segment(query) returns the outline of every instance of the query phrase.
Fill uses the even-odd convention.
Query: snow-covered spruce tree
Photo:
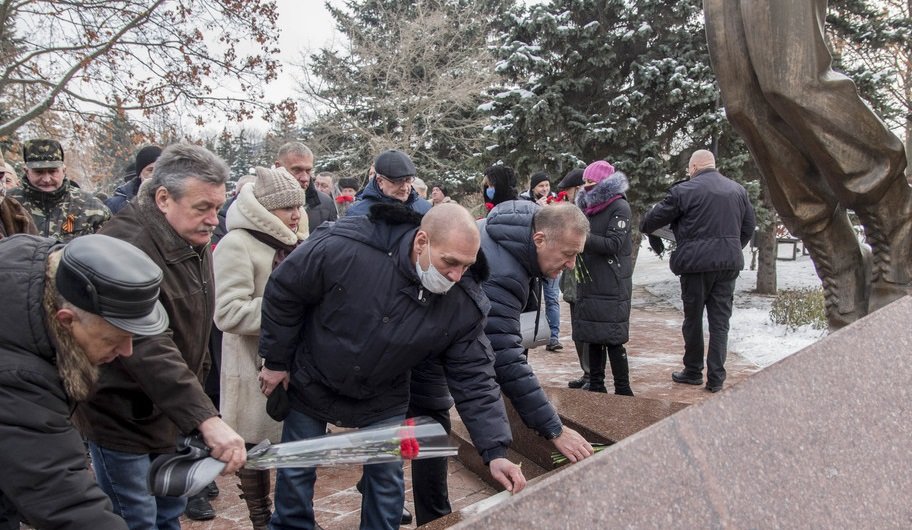
[[[492,157],[514,165],[522,176],[541,168],[560,174],[598,159],[608,159],[631,179],[630,200],[637,212],[662,197],[669,184],[685,176],[686,158],[693,149],[710,146],[722,134],[726,124],[708,57],[700,1],[554,0],[548,3],[515,10],[499,40],[497,69],[504,79],[483,108],[492,113],[496,143],[489,148]],[[745,162],[743,146],[738,161]],[[731,157],[720,153],[721,161]]]
[[[855,81],[860,94],[886,123],[904,139],[908,158],[912,155],[912,0],[830,0],[827,18],[828,36],[834,58],[834,69],[845,73]]]
[[[485,90],[495,82],[494,61],[488,46],[489,27],[492,19],[512,5],[513,1],[427,0],[404,2],[396,0],[348,0],[344,7],[328,7],[345,41],[332,48],[324,48],[306,58],[305,79],[301,86],[302,105],[312,105],[317,118],[309,126],[312,135],[308,139],[320,153],[316,160],[318,168],[359,176],[365,173],[373,156],[384,148],[400,148],[411,155],[418,169],[418,176],[430,181],[443,180],[453,188],[476,190],[478,170],[483,169],[482,150],[488,143],[484,130],[489,118],[478,110]]]
[[[541,168],[556,175],[599,159],[607,159],[628,175],[632,186],[628,194],[636,220],[647,207],[663,198],[670,184],[685,177],[686,161],[694,149],[715,149],[721,172],[748,185],[762,228],[772,233],[776,214],[763,206],[759,176],[744,145],[725,118],[707,50],[701,1],[553,0],[547,4],[515,9],[508,17],[495,52],[499,60],[497,68],[503,80],[482,108],[491,113],[496,142],[489,147],[490,160],[513,164],[523,177]],[[775,239],[761,249],[758,287],[775,291]]]

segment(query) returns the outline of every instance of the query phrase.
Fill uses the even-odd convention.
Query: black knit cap
[[[124,241],[100,234],[91,234],[74,239],[63,248],[55,280],[58,293],[70,303],[83,310],[99,316],[120,329],[138,335],[155,335],[166,331],[169,323],[167,312],[159,301],[159,289],[163,276],[161,269],[144,253],[136,247]]]
[[[351,177],[344,177],[339,179],[337,185],[340,190],[347,188],[355,189],[356,191],[360,189],[360,184],[358,179]]]
[[[141,149],[137,154],[135,160],[135,172],[137,175],[141,174],[144,168],[153,163],[158,159],[162,152],[161,147],[154,145],[150,145]]]
[[[548,174],[544,172],[537,172],[532,174],[530,182],[530,190],[535,188],[539,183],[546,181],[550,182],[550,178]]]

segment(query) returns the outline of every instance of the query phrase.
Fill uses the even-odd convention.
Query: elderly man
[[[174,451],[178,435],[198,430],[215,457],[227,463],[224,473],[233,473],[247,461],[243,440],[222,419],[201,386],[210,365],[207,346],[214,309],[213,280],[209,239],[218,222],[217,213],[225,199],[225,185],[229,172],[226,163],[204,148],[189,144],[174,144],[165,149],[157,161],[153,176],[141,186],[136,200],[129,202],[102,232],[128,242],[142,249],[164,272],[160,298],[172,322],[167,331],[134,340],[134,356],[116,360],[102,369],[98,387],[91,400],[79,406],[75,416],[79,428],[87,438],[98,482],[114,503],[114,511],[124,517],[131,528],[178,529],[186,498],[152,497],[147,490],[146,478],[152,456]]]
[[[412,187],[417,170],[408,155],[398,150],[387,150],[377,156],[373,164],[374,176],[360,194],[356,203],[347,210],[346,215],[350,216],[367,215],[372,205],[379,203],[403,203],[411,209],[420,214],[426,214],[431,208],[431,203],[420,197]]]
[[[483,289],[492,305],[484,331],[493,348],[495,356],[494,368],[498,384],[516,409],[525,424],[553,443],[556,449],[575,462],[593,454],[592,446],[574,430],[564,426],[526,360],[526,351],[522,346],[520,315],[529,297],[530,288],[536,288],[541,278],[557,278],[562,271],[574,268],[576,256],[583,250],[590,224],[580,209],[568,203],[561,203],[543,208],[529,201],[509,201],[496,206],[485,219],[478,221],[481,235],[481,248],[490,268],[490,275],[483,283]],[[450,512],[447,490],[446,458],[413,461],[413,492],[415,496],[416,521],[419,526]],[[452,403],[444,384],[444,368],[432,359],[412,371],[410,398],[410,415],[430,415],[449,429],[449,409]],[[442,205],[430,210],[434,213],[448,205]]]
[[[671,374],[674,382],[701,386],[704,361],[703,313],[706,308],[710,336],[706,365],[707,370],[706,389],[711,392],[721,391],[726,375],[724,364],[727,353],[727,337],[732,309],[735,282],[744,264],[742,249],[751,239],[755,226],[754,212],[747,193],[743,186],[725,177],[716,170],[714,154],[706,150],[697,150],[691,156],[688,167],[689,179],[673,185],[664,200],[644,215],[640,226],[642,233],[650,233],[670,223],[675,236],[676,248],[670,259],[671,271],[680,277],[684,319],[682,330],[685,346],[683,360],[684,370]]]
[[[66,177],[63,149],[59,142],[49,139],[27,140],[23,145],[23,157],[26,167],[26,178],[21,187],[11,190],[9,194],[25,207],[32,217],[40,235],[67,242],[78,236],[96,232],[111,217],[111,213],[105,205],[91,194],[83,191]]]
[[[321,192],[332,198],[333,194],[334,177],[332,173],[328,172],[324,172],[317,175],[314,180],[315,184],[314,185],[317,191]]]
[[[325,221],[335,221],[337,217],[337,211],[331,196],[318,190],[313,179],[314,156],[311,150],[305,145],[299,142],[290,142],[281,146],[278,152],[274,167],[283,167],[296,178],[306,194],[305,208],[308,218],[308,225],[312,231]]]
[[[0,438],[5,443],[0,455],[0,506],[6,506],[6,516],[0,512],[0,528],[19,528],[19,521],[11,518],[12,508],[37,528],[126,529],[126,523],[111,510],[111,503],[93,479],[87,466],[82,438],[70,422],[71,406],[89,396],[99,375],[98,365],[132,355],[131,336],[161,333],[167,329],[168,317],[158,298],[162,272],[145,254],[127,243],[102,235],[88,235],[63,246],[52,239],[20,235],[0,241],[0,289],[9,308],[0,313]]]
[[[409,401],[409,370],[429,357],[440,360],[457,407],[493,477],[515,493],[526,484],[519,467],[505,459],[510,432],[493,369],[493,356],[482,330],[489,304],[478,284],[484,272],[475,266],[479,248],[479,233],[469,212],[457,205],[444,205],[420,218],[401,204],[373,206],[369,216],[347,216],[333,225],[321,226],[273,272],[264,294],[260,354],[266,361],[260,377],[267,396],[280,384],[287,385],[292,410],[284,423],[283,442],[321,436],[330,422],[343,427],[360,427],[404,419]],[[364,465],[361,528],[394,529],[400,526],[404,497],[403,471],[400,463]],[[314,528],[313,489],[316,476],[313,468],[279,470],[272,529]]]

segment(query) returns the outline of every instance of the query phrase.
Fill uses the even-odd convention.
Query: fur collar
[[[420,226],[423,215],[410,208],[406,203],[398,202],[392,203],[378,203],[371,206],[369,216],[372,221],[379,221],[391,225],[409,224],[416,226]]]
[[[629,188],[629,183],[625,174],[618,171],[602,181],[589,190],[581,189],[578,193],[576,203],[583,210],[594,207],[606,202],[615,196],[620,194],[624,194]]]
[[[87,353],[76,341],[71,334],[55,317],[56,313],[59,308],[57,304],[58,295],[54,279],[59,261],[59,251],[55,256],[49,257],[45,277],[45,286],[43,298],[43,308],[45,313],[49,337],[56,353],[55,359],[58,373],[67,395],[74,401],[85,401],[90,395],[99,377],[99,369],[90,362]]]

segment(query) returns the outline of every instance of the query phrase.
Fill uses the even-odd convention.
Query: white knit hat
[[[275,168],[255,167],[256,176],[253,191],[258,202],[268,210],[272,210],[290,207],[301,207],[305,201],[305,192],[295,178],[283,168]]]

